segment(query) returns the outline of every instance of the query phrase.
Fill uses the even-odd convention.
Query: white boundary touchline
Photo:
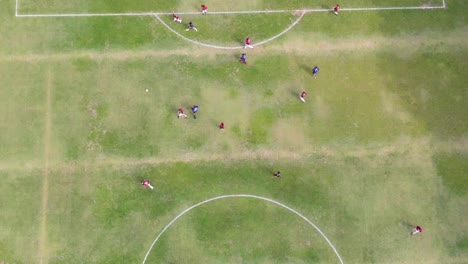
[[[145,264],[148,257],[155,244],[168,228],[173,224],[181,217],[188,212],[197,207],[206,203],[221,199],[228,198],[244,197],[258,199],[272,203],[280,206],[292,212],[300,217],[310,225],[315,228],[315,230],[319,232],[321,236],[325,239],[334,252],[338,258],[341,264],[345,264],[342,258],[335,247],[331,242],[319,228],[307,218],[295,210],[281,203],[271,199],[259,196],[246,194],[234,194],[232,195],[227,195],[219,196],[212,198],[206,200],[196,204],[188,208],[175,217],[169,224],[167,224],[154,240],[148,250],[143,260],[142,264]]]
[[[173,29],[166,23],[157,15],[154,16],[165,26],[165,27],[178,36],[183,39],[194,44],[206,47],[218,49],[229,49],[227,50],[240,49],[244,47],[242,46],[220,46],[207,44],[187,38]],[[298,23],[299,23],[302,18],[305,14],[305,12],[302,12],[298,19],[294,22],[287,28],[283,31],[276,35],[268,39],[259,42],[251,46],[258,46],[264,44],[277,38],[288,32],[290,30]]]
[[[124,16],[145,16],[172,15],[172,12],[137,12],[115,13],[67,13],[61,14],[57,13],[43,14],[19,14],[19,0],[16,0],[15,16],[18,17],[101,17]],[[263,10],[241,11],[210,11],[207,15],[234,14],[250,14],[273,13],[302,12],[306,13],[317,12],[330,12],[332,9],[294,9],[292,10]],[[340,11],[374,11],[397,10],[415,10],[438,9],[445,9],[447,6],[444,0],[442,0],[442,6],[420,6],[398,7],[374,7],[352,8],[341,8]],[[202,12],[179,12],[176,14],[185,15],[200,15]]]

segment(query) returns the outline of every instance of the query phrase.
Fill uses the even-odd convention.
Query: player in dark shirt
[[[274,177],[279,178],[281,177],[281,175],[280,171],[276,171],[278,172],[274,173]]]
[[[239,60],[241,62],[245,64],[247,64],[246,59],[246,54],[242,54]]]
[[[197,119],[197,115],[198,109],[199,108],[198,105],[194,105],[191,109],[193,114],[193,118],[196,119]]]
[[[316,66],[312,69],[313,76],[316,78],[318,73],[320,69]]]
[[[198,31],[194,24],[191,22],[189,22],[188,29],[187,27],[186,31],[193,30]]]

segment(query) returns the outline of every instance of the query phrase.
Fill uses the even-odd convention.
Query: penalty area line
[[[61,14],[57,13],[43,14],[19,14],[19,0],[16,0],[16,17],[37,17],[35,18],[44,17],[99,17],[138,16],[151,16],[172,15],[172,12],[139,12],[117,13],[67,13]],[[289,13],[300,12],[304,13],[323,12],[331,12],[333,9],[325,9],[303,9],[281,10],[263,10],[241,11],[217,11],[209,12],[207,15],[251,14],[285,13]],[[443,6],[424,6],[402,7],[373,7],[351,8],[341,8],[339,12],[368,11],[378,11],[401,10],[419,10],[442,9],[446,8],[445,0],[443,0]],[[178,15],[201,15],[201,12],[177,12]]]

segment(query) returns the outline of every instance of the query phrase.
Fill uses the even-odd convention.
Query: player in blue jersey
[[[186,31],[192,30],[199,31],[197,29],[192,22],[189,22],[188,29],[187,27]]]
[[[316,66],[312,69],[312,71],[314,78],[316,78],[318,73],[320,69]]]
[[[246,59],[246,54],[242,54],[239,60],[241,62],[245,64],[247,64]]]
[[[197,115],[198,109],[199,108],[198,105],[194,105],[191,109],[193,114],[193,118],[196,119],[197,119]]]

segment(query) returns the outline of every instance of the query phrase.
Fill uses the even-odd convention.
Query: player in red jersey
[[[175,14],[174,12],[173,15],[173,21],[177,22],[182,23],[182,21],[180,17],[176,15]]]
[[[253,48],[252,44],[251,46],[251,41],[250,37],[247,37],[245,41],[244,49],[249,48]]]
[[[178,111],[178,118],[187,118],[187,115],[185,114],[183,109],[179,108]]]
[[[201,5],[201,10],[202,14],[207,14],[208,10],[208,7],[205,5]]]
[[[416,226],[414,230],[414,231],[411,232],[411,235],[414,235],[422,232],[423,230],[421,226]]]
[[[300,95],[300,97],[299,97],[301,101],[303,101],[305,104],[305,98],[307,95],[307,94],[304,90]]]
[[[225,126],[223,122],[221,122],[219,126],[220,131],[221,130],[224,130]]]
[[[154,189],[154,188],[149,181],[150,180],[144,180],[141,184],[146,187],[148,187],[152,189]]]
[[[334,7],[333,12],[336,16],[337,14],[338,16],[338,14],[340,7],[338,4]]]

